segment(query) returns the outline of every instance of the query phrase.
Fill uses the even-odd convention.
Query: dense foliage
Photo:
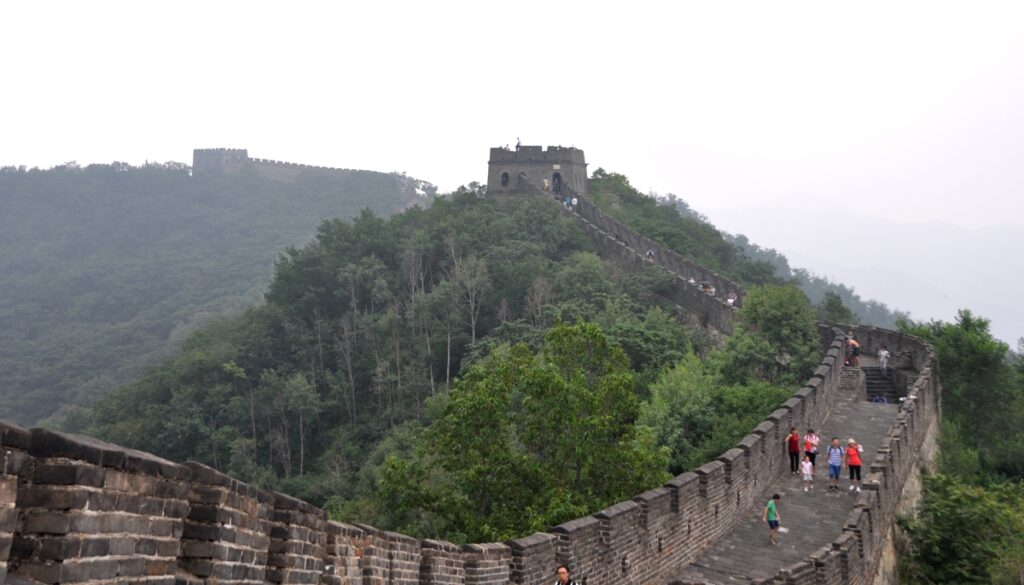
[[[429,427],[414,459],[388,458],[381,494],[393,503],[393,512],[411,523],[399,527],[408,532],[475,541],[502,540],[541,530],[609,505],[666,480],[667,448],[657,448],[648,428],[634,425],[640,407],[626,354],[607,339],[595,325],[583,323],[573,326],[558,323],[546,336],[541,351],[536,354],[524,344],[500,346],[483,361],[469,369],[453,387],[438,418]]]
[[[179,353],[135,383],[120,389],[95,405],[90,433],[179,460],[193,457],[263,485],[272,485],[320,503],[330,496],[346,501],[376,492],[376,472],[388,448],[405,449],[411,425],[430,419],[425,399],[445,391],[469,363],[483,359],[500,344],[522,342],[537,350],[556,317],[571,323],[586,319],[602,326],[611,342],[623,348],[635,375],[634,389],[642,394],[646,380],[696,346],[672,313],[657,307],[655,292],[665,281],[656,275],[628,275],[595,257],[584,234],[549,201],[526,199],[488,200],[474,186],[438,200],[430,209],[413,209],[386,220],[367,212],[352,221],[328,220],[310,245],[289,250],[279,261],[264,305],[252,308],[239,317],[215,321],[192,336]]]
[[[863,300],[849,287],[815,275],[804,269],[791,267],[786,257],[774,249],[759,247],[743,235],[733,236],[720,231],[711,224],[706,217],[689,206],[686,201],[674,195],[642,194],[633,187],[625,176],[597,168],[588,186],[596,204],[606,213],[618,219],[636,230],[698,263],[747,286],[788,282],[795,283],[817,307],[818,318],[843,323],[864,323],[892,328],[905,314],[892,311],[883,303]]]
[[[903,518],[911,548],[903,560],[902,575],[911,584],[1019,583],[1024,570],[1024,436],[1020,432],[1020,421],[1024,419],[1024,364],[1006,345],[991,336],[988,321],[962,309],[954,322],[902,323],[902,330],[927,339],[935,348],[941,369],[943,396],[940,475],[926,478],[923,504],[916,518]]]
[[[707,268],[747,285],[756,285],[781,282],[774,277],[774,268],[768,263],[750,260],[739,248],[731,243],[712,225],[695,214],[681,213],[676,205],[663,203],[656,198],[642,194],[633,187],[624,175],[597,169],[590,180],[589,191],[595,203],[607,214],[618,219],[633,229]]]
[[[642,423],[653,428],[659,444],[670,447],[672,473],[676,473],[699,466],[730,448],[791,394],[792,388],[807,379],[820,358],[811,308],[805,297],[795,288],[770,285],[749,290],[739,314],[734,332],[722,349],[715,351],[703,362],[692,353],[662,375],[651,387],[651,400],[643,406]]]
[[[223,312],[238,311],[258,300],[272,272],[274,258],[286,246],[308,241],[323,217],[352,216],[365,207],[387,215],[419,199],[415,189],[429,186],[398,175],[360,171],[339,175],[309,169],[288,182],[276,181],[252,172],[221,178],[191,176],[187,165],[172,163],[137,167],[118,163],[81,168],[72,163],[49,170],[0,168],[0,346],[0,416],[28,425],[55,414],[48,422],[77,429],[76,411],[116,386],[138,377],[144,367],[169,354],[196,326]]]
[[[707,407],[699,424],[712,424],[714,433],[688,435],[685,453],[655,422],[639,424],[640,414],[658,411],[658,393],[669,390],[668,371],[710,352],[705,339],[688,330],[659,293],[671,282],[657,269],[635,272],[596,257],[587,236],[549,200],[522,198],[489,199],[476,184],[437,199],[429,209],[412,209],[385,220],[368,211],[353,220],[326,220],[311,244],[289,249],[279,260],[264,302],[236,317],[215,320],[189,337],[177,354],[94,405],[89,433],[178,460],[198,459],[263,487],[274,487],[328,507],[337,518],[450,539],[505,538],[578,516],[658,484],[668,471],[692,467],[741,438],[791,390],[779,389],[805,374],[804,343],[813,332],[807,300],[791,287],[753,289],[741,319],[744,337],[766,351],[757,368],[736,368],[729,349],[711,354],[714,371],[698,390]]]

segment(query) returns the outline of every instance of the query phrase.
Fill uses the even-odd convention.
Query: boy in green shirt
[[[776,492],[768,502],[763,513],[763,520],[767,521],[770,531],[770,541],[772,545],[777,545],[776,536],[780,525],[781,517],[777,509],[777,503],[780,499],[780,495]]]

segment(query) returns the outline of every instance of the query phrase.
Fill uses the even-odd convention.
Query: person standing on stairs
[[[855,367],[859,367],[860,344],[856,339],[851,332],[847,339],[847,366]]]
[[[890,357],[890,353],[887,348],[887,344],[882,344],[879,349],[878,356],[879,364],[882,371],[883,376],[888,377],[887,367]]]

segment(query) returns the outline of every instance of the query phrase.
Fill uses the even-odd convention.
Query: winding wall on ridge
[[[569,564],[580,583],[638,585],[663,582],[673,569],[685,565],[732,528],[755,504],[762,487],[789,469],[781,440],[790,426],[818,426],[832,406],[842,372],[842,330],[821,324],[823,358],[811,378],[733,448],[695,470],[599,512],[511,542],[461,545],[411,537],[366,526],[329,522],[323,510],[283,494],[261,491],[198,463],[180,464],[85,437],[0,423],[0,583],[43,583],[264,584],[406,584],[529,585],[550,583],[556,564]],[[781,568],[775,583],[867,583],[874,577],[901,492],[918,459],[921,442],[938,417],[940,388],[934,352],[921,340],[886,330],[862,327],[856,330],[867,352],[884,342],[920,372],[864,482],[865,489],[841,534],[797,566]],[[618,250],[651,262],[643,255],[653,242],[582,204],[576,216],[589,224],[592,237],[624,241]],[[701,292],[692,305],[708,312],[710,322],[731,323],[733,308]],[[672,256],[658,247],[653,261],[686,282]],[[731,284],[706,271],[702,277],[724,292]]]

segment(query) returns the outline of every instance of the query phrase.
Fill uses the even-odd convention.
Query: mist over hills
[[[803,266],[818,274],[855,286],[858,293],[866,297],[882,299],[919,321],[935,319],[951,321],[959,309],[967,308],[991,320],[992,334],[1014,347],[1024,334],[1024,306],[1015,298],[1024,285],[1024,278],[1014,269],[1024,251],[1024,229],[1014,225],[999,225],[973,229],[939,222],[885,221],[847,212],[826,223],[811,221],[798,210],[774,206],[711,211],[712,220],[724,230],[745,234],[758,244],[770,246],[784,253],[794,265]],[[844,250],[829,250],[827,241],[844,246]]]
[[[400,175],[367,171],[326,172],[306,168],[289,180],[276,180],[249,170],[227,177],[192,177],[188,165],[172,163],[135,167],[122,163],[81,167],[72,163],[46,170],[5,167],[0,172],[0,417],[30,425],[55,414],[61,419],[116,387],[138,376],[144,368],[170,352],[189,332],[216,315],[235,311],[260,300],[277,257],[287,247],[306,243],[324,218],[356,216],[364,208],[385,216],[423,200],[423,193],[434,191],[430,184]]]

